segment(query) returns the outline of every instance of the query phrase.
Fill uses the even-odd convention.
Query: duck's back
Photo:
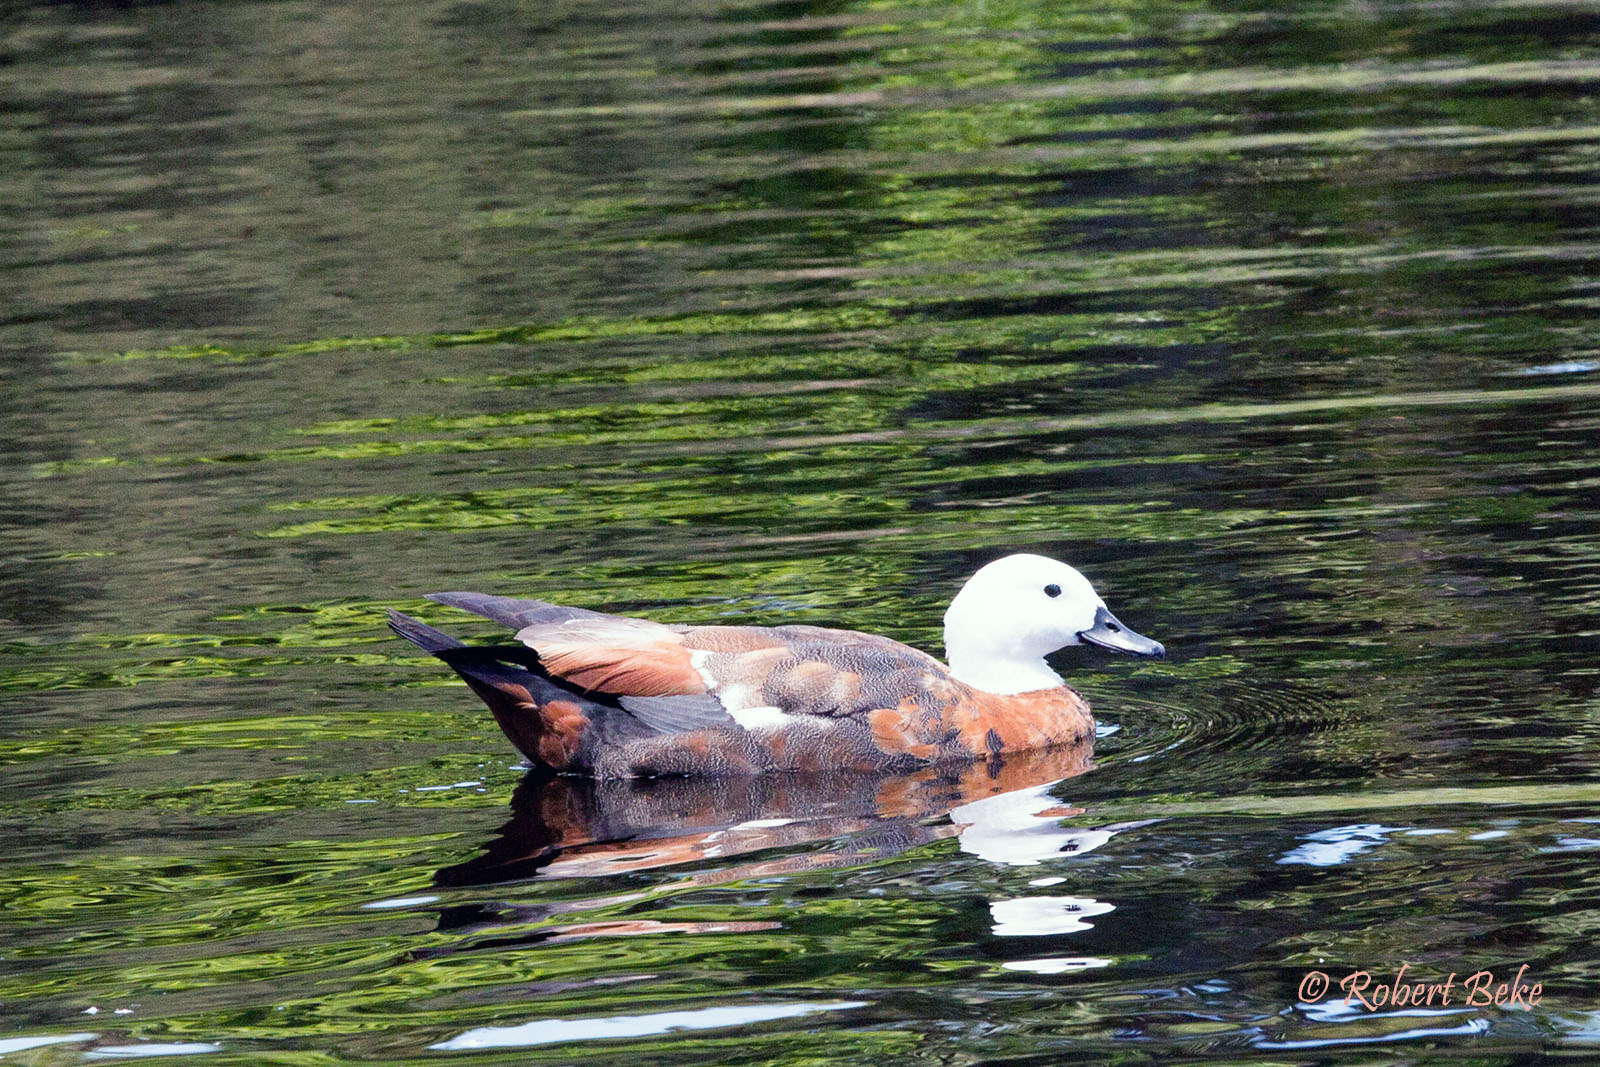
[[[464,594],[438,594],[431,598],[516,626],[520,649],[476,650],[396,613],[395,630],[449,662],[488,703],[508,735],[530,759],[557,770],[609,777],[685,774],[739,774],[840,769],[900,770],[943,760],[967,760],[1079,741],[1093,733],[1087,704],[1069,687],[1011,696],[982,693],[951,677],[944,665],[918,650],[881,636],[809,626],[675,626],[532,601]]]

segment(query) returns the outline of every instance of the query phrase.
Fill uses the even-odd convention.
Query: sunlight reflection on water
[[[509,1027],[485,1027],[468,1031],[454,1038],[428,1046],[435,1050],[456,1051],[636,1037],[682,1030],[719,1029],[827,1012],[847,1010],[867,1006],[865,1001],[824,1002],[733,1006],[629,1016],[602,1017],[589,1019],[544,1019]]]

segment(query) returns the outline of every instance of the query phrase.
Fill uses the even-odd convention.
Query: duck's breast
[[[953,743],[962,750],[983,757],[1051,748],[1079,743],[1093,736],[1094,723],[1087,701],[1069,686],[1009,695],[990,694],[967,687],[946,711],[945,722],[954,732]]]

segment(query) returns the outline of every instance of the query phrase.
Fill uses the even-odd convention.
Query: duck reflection
[[[696,867],[687,877],[695,883],[709,884],[779,873],[851,865],[899,854],[920,844],[955,836],[964,851],[999,864],[1031,864],[1100,847],[1116,830],[1063,828],[1060,819],[1083,813],[1053,798],[1053,786],[1090,768],[1093,744],[1022,754],[984,764],[929,768],[905,775],[771,775],[737,778],[664,778],[597,781],[532,773],[516,788],[511,819],[478,858],[438,871],[436,883],[452,887],[485,885],[530,878],[594,878],[679,865]],[[756,854],[819,842],[834,841],[828,850],[759,858]]]
[[[1092,851],[1135,822],[1090,828],[1063,827],[1062,820],[1085,812],[1054,797],[1056,785],[1091,768],[1092,744],[1017,755],[983,764],[928,768],[904,775],[772,775],[738,778],[665,778],[598,781],[530,773],[514,792],[511,818],[477,858],[436,872],[441,887],[476,887],[530,879],[593,879],[682,865],[686,872],[670,884],[679,889],[863,864],[895,856],[922,844],[954,837],[962,851],[992,863],[1022,867]],[[528,904],[497,900],[446,907],[440,913],[440,931],[505,930],[505,936],[473,943],[480,949],[522,947],[588,938],[663,933],[719,933],[775,929],[776,922],[665,922],[649,919],[581,921],[582,912],[655,896],[660,885],[619,890],[614,884],[598,896]],[[999,937],[1049,936],[1089,928],[1089,919],[1115,907],[1086,897],[1017,896],[990,902],[992,934]],[[1017,967],[1099,965],[1105,961],[1050,960],[1020,962]],[[1062,883],[1062,877],[1041,877],[1030,884],[1042,887]],[[550,923],[563,914],[579,921]],[[423,956],[457,949],[419,950]],[[511,930],[535,922],[538,929]]]

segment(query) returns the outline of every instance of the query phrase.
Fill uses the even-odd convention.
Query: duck
[[[1045,655],[1080,644],[1133,656],[1164,657],[1165,647],[1122,624],[1079,570],[1046,556],[1016,553],[990,562],[971,575],[950,603],[943,619],[946,661],[881,635],[807,625],[758,626],[670,624],[546,602],[467,592],[432,593],[426,599],[491,619],[514,630],[514,644],[470,645],[394,609],[387,614],[392,631],[448,664],[486,704],[509,739],[536,770],[598,779],[850,771],[898,773],[938,764],[1004,761],[1009,755],[1092,743],[1095,725],[1088,702],[1049,666]]]

